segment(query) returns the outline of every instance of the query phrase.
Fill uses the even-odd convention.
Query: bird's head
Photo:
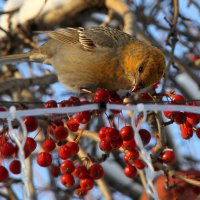
[[[166,66],[165,61],[165,59],[163,53],[157,48],[152,46],[148,46],[142,43],[141,44],[137,46],[131,47],[131,45],[127,47],[125,51],[123,53],[123,60],[121,64],[124,70],[125,74],[128,78],[130,80],[131,86],[132,91],[136,91],[140,89],[145,88],[152,85],[160,80],[164,74]]]

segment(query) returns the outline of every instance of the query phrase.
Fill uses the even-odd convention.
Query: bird
[[[17,54],[0,57],[0,64],[5,64],[26,61],[36,62],[48,64],[54,66],[60,82],[64,84],[67,88],[73,92],[80,92],[83,88],[92,91],[100,88],[104,88],[110,90],[130,90],[134,92],[152,85],[160,80],[163,76],[166,70],[165,57],[161,50],[151,44],[147,44],[128,34],[120,30],[109,27],[97,26],[98,27],[86,28],[62,28],[51,31],[39,31],[38,34],[46,34],[48,38],[47,42],[42,45],[35,48],[26,53]]]

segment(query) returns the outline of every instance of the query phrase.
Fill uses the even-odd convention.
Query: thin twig
[[[184,176],[179,174],[175,171],[174,170],[170,170],[169,173],[171,176],[174,176],[184,181],[185,182],[190,184],[196,186],[200,187],[200,181],[194,179],[188,178]]]
[[[167,44],[171,46],[171,51],[169,55],[169,60],[166,69],[164,83],[163,81],[162,93],[163,93],[166,86],[166,82],[168,78],[169,73],[171,65],[174,63],[174,54],[177,41],[178,41],[176,29],[177,20],[179,15],[179,5],[178,0],[174,0],[173,3],[174,9],[174,13],[173,18],[171,23],[166,17],[165,19],[168,23],[170,27],[170,29],[167,40]]]
[[[0,15],[8,14],[12,14],[20,9],[18,8],[15,9],[7,11],[0,11]]]

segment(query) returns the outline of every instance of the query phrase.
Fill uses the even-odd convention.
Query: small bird
[[[31,52],[5,56],[0,58],[0,64],[27,61],[39,62],[51,65],[55,67],[59,80],[71,90],[71,91],[78,92],[82,89],[86,89],[92,91],[98,88],[104,88],[112,90],[120,90],[118,89],[135,91],[149,86],[159,81],[163,76],[166,67],[164,55],[159,49],[151,45],[146,44],[132,36],[119,30],[108,27],[99,26],[99,27],[86,29],[82,28],[72,28],[60,29],[53,31],[43,31],[38,33],[46,34],[49,38],[47,42],[43,45],[30,51]]]

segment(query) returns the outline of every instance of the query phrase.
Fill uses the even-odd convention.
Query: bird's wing
[[[80,46],[84,49],[90,51],[91,51],[96,48],[101,47],[115,48],[133,39],[131,36],[119,30],[107,27],[97,27],[88,29],[80,28],[72,28],[60,29],[53,31],[45,31],[39,32],[47,35],[51,38],[63,43],[64,44],[71,44]]]
[[[96,47],[97,46],[108,47],[113,48],[113,47],[115,48],[122,45],[123,43],[123,45],[133,39],[134,39],[133,37],[127,34],[122,31],[108,27],[99,26],[99,27],[92,28],[90,29],[85,29],[82,33],[83,35],[91,40],[92,40]]]
[[[39,33],[44,34],[50,37],[51,38],[61,42],[65,44],[75,44],[79,42],[79,35],[78,30],[80,29],[68,28],[66,29],[58,29],[54,31],[36,31],[36,33]]]

